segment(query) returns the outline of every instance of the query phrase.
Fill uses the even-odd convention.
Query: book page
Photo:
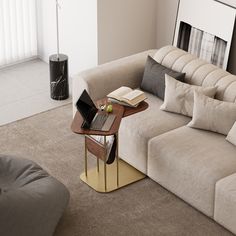
[[[140,103],[140,102],[145,100],[146,98],[145,94],[142,94],[140,95],[134,99],[133,99],[131,103],[133,104],[131,105],[135,105]]]
[[[108,98],[108,101],[112,103],[116,103],[124,106],[133,107],[137,107],[138,104],[133,105],[133,104],[128,103],[124,101],[120,101],[116,99],[112,98]]]
[[[136,98],[142,94],[143,94],[143,92],[139,90],[135,90],[130,92],[129,93],[122,96],[122,98],[126,99],[131,101]]]
[[[117,99],[119,99],[124,95],[132,91],[132,89],[128,87],[123,86],[121,87],[118,89],[117,89],[114,91],[108,94],[107,97],[111,97],[111,98],[113,97]]]

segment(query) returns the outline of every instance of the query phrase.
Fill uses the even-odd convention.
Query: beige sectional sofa
[[[163,111],[159,109],[163,101],[153,95],[147,93],[149,108],[145,111],[123,119],[120,129],[120,144],[119,149],[120,157],[139,170],[148,175],[152,179],[231,231],[236,234],[236,147],[227,141],[224,135],[208,131],[195,129],[185,126],[192,118],[182,115]],[[82,91],[86,89],[94,100],[104,97],[110,92],[124,85],[134,88],[139,87],[141,83],[147,55],[151,55],[159,63],[176,71],[186,73],[185,81],[190,84],[202,86],[217,86],[216,99],[232,102],[236,102],[236,76],[235,76],[184,51],[171,46],[167,46],[157,50],[151,50],[114,61],[83,72],[73,77],[73,103],[75,103]]]

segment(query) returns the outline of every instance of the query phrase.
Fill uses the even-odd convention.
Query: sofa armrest
[[[105,97],[109,93],[118,88],[122,86],[127,86],[132,88],[136,88],[140,86],[142,79],[143,74],[147,55],[154,55],[157,50],[149,50],[143,52],[126,57],[107,63],[101,65],[91,69],[82,72],[72,77],[73,87],[73,103],[74,115],[75,113],[75,107],[74,105],[85,88],[91,97],[95,101]]]

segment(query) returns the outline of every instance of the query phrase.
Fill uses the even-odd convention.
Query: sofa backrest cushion
[[[185,78],[185,82],[191,84],[205,87],[210,86],[217,86],[216,100],[217,99],[230,102],[236,102],[236,76],[231,74],[228,72],[195,56],[187,52],[173,46],[165,46],[157,51],[155,55],[154,54],[154,59],[161,64],[174,70],[179,72],[186,73]]]

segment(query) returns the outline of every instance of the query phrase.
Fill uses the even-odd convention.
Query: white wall
[[[69,56],[70,75],[90,67],[96,66],[99,61],[99,64],[151,48],[159,48],[165,45],[172,43],[174,32],[178,2],[178,0],[85,0],[60,0],[62,7],[60,14],[60,30],[61,52]],[[55,0],[37,0],[38,8],[38,22],[39,26],[38,33],[38,50],[40,57],[47,62],[49,55],[56,53],[56,34],[55,13]],[[236,61],[236,40],[233,40],[229,64],[230,71],[236,73],[235,65]]]
[[[132,54],[149,49],[156,48],[156,39],[157,33],[156,22],[157,8],[156,10],[157,0],[98,0],[98,60],[99,64]]]
[[[96,66],[99,61],[99,64],[125,56],[152,48],[156,48],[156,38],[157,34],[156,19],[156,10],[157,0],[127,0],[59,0],[62,9],[59,11],[60,39],[60,52],[69,55],[69,68],[70,74],[74,74],[81,70]],[[56,53],[56,33],[55,10],[55,0],[37,0],[38,18],[38,52],[40,58],[47,62],[50,55]]]
[[[60,0],[61,10],[59,11],[60,41],[60,52],[69,56],[69,73],[74,74],[80,71],[97,65],[97,0]],[[47,62],[50,55],[56,53],[56,35],[55,0],[37,0],[38,18],[38,52],[40,58]]]
[[[167,45],[172,44],[172,42],[174,34],[175,25],[177,13],[178,4],[178,0],[157,0],[157,48],[163,47],[163,46]]]

